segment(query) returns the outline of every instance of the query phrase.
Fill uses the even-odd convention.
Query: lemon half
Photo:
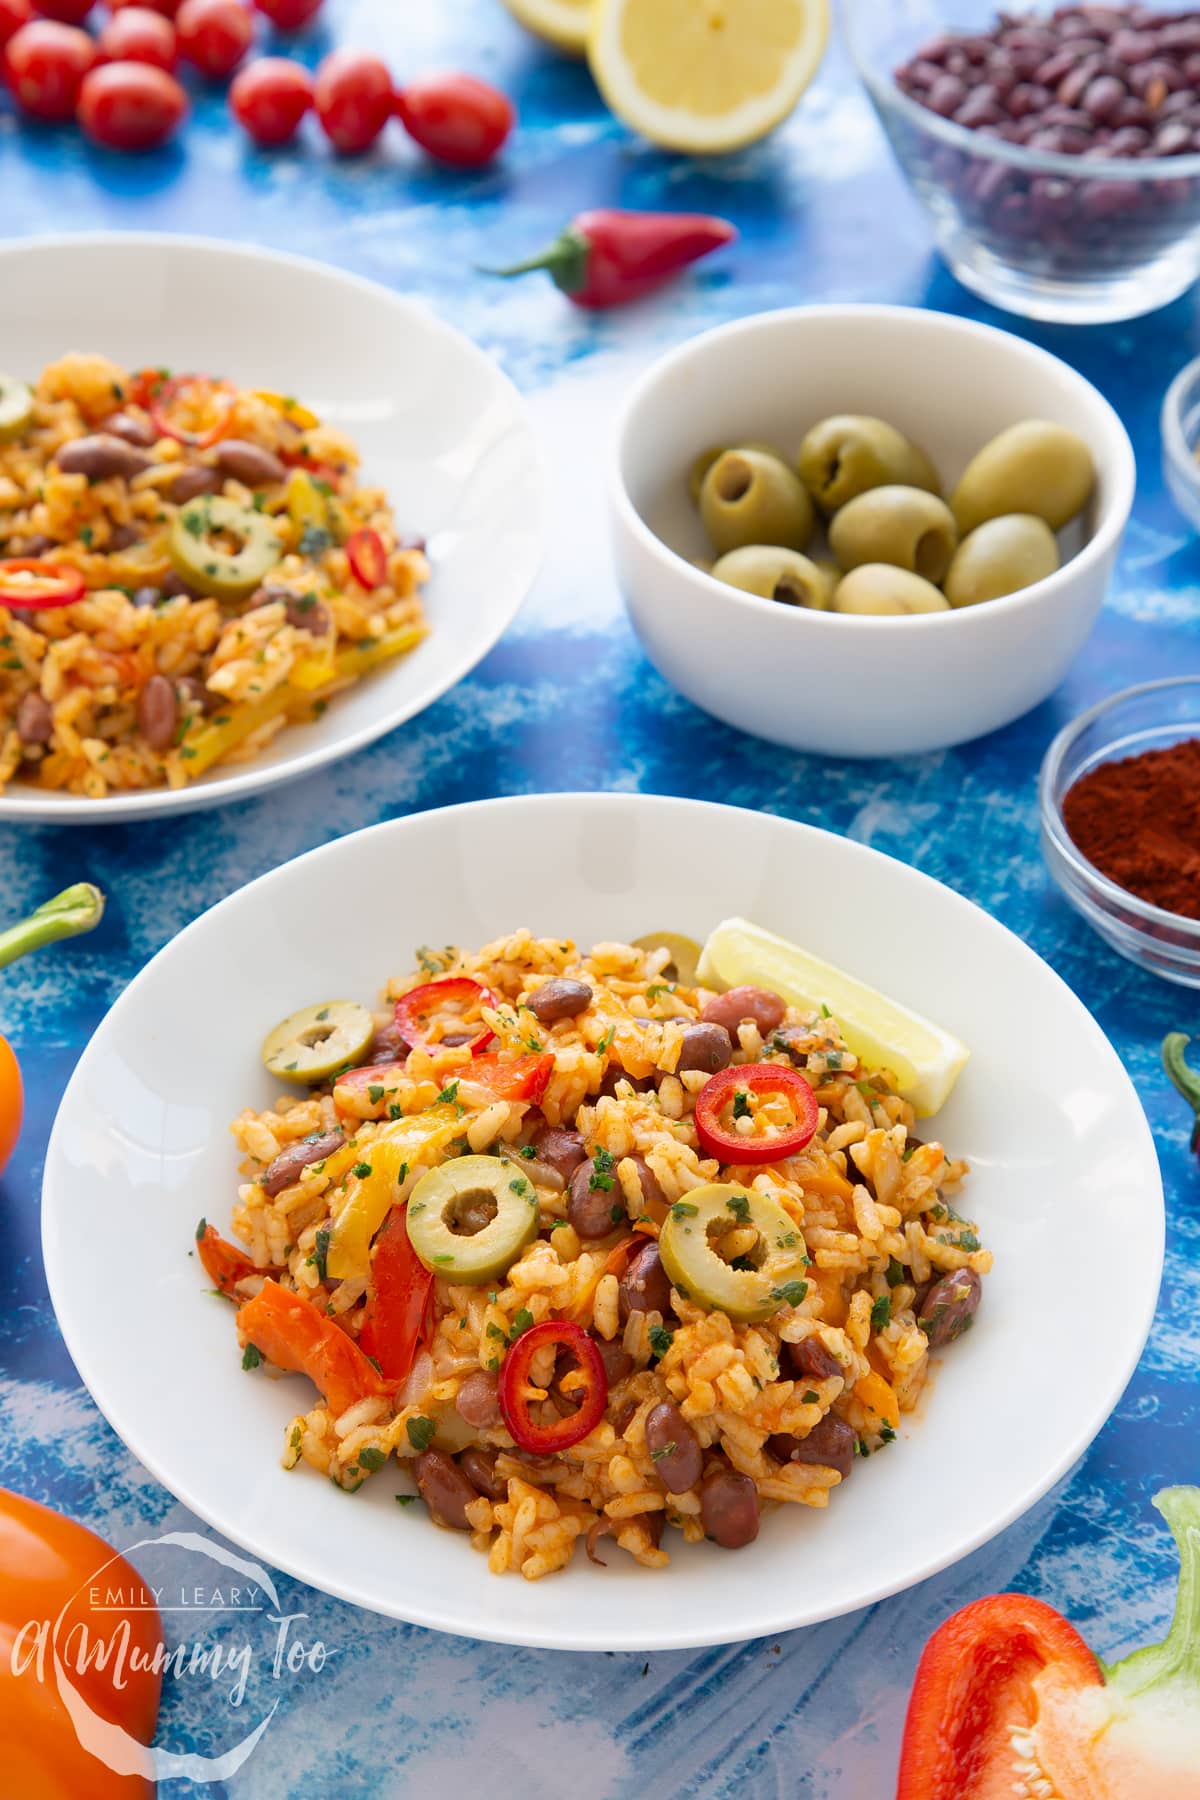
[[[944,1104],[969,1058],[969,1050],[949,1032],[792,943],[739,917],[719,923],[705,944],[697,973],[701,985],[758,985],[773,990],[792,1005],[817,1009],[826,1005],[840,1027],[850,1049],[869,1068],[889,1071],[896,1079],[897,1091],[913,1105],[919,1117],[932,1116]]]
[[[782,122],[795,107],[819,65],[829,34],[828,0],[594,0],[587,53],[595,79],[612,111],[633,129],[664,147],[699,154],[728,152],[759,140]]]
[[[561,49],[582,56],[587,46],[592,0],[503,0],[506,7],[519,22],[540,37]]]

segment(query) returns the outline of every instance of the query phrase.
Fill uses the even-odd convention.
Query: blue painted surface
[[[1162,1155],[1169,1203],[1168,1267],[1156,1328],[1130,1389],[1082,1465],[1026,1519],[943,1577],[870,1611],[781,1640],[694,1654],[568,1658],[465,1644],[362,1614],[284,1579],[280,1596],[334,1652],[324,1671],[288,1683],[269,1733],[248,1764],[226,1782],[167,1782],[163,1793],[280,1800],[285,1796],[431,1796],[455,1787],[541,1800],[568,1784],[578,1800],[640,1795],[886,1797],[911,1673],[928,1631],[964,1600],[1015,1585],[1058,1604],[1108,1658],[1157,1633],[1169,1612],[1175,1567],[1148,1496],[1200,1473],[1195,1291],[1200,1264],[1200,1177],[1187,1149],[1187,1119],[1158,1069],[1157,1044],[1168,1027],[1198,1028],[1194,1001],[1109,954],[1050,890],[1038,853],[1034,779],[1050,735],[1085,704],[1129,682],[1198,666],[1200,553],[1160,484],[1157,411],[1167,381],[1198,347],[1191,299],[1140,323],[1100,330],[1044,329],[991,314],[943,270],[842,57],[835,53],[793,123],[768,144],[722,163],[685,164],[635,142],[604,113],[585,71],[532,45],[492,0],[397,6],[393,0],[331,0],[324,36],[381,48],[398,72],[458,63],[502,83],[520,104],[523,126],[501,169],[463,178],[430,170],[398,139],[361,164],[335,164],[319,146],[264,156],[227,129],[219,98],[200,95],[183,147],[138,161],[100,155],[66,132],[20,130],[0,100],[0,190],[7,233],[130,227],[230,235],[313,254],[422,297],[497,355],[526,392],[562,466],[563,522],[543,581],[511,633],[476,673],[424,716],[335,770],[264,800],[155,827],[0,830],[0,888],[12,913],[86,874],[112,896],[102,935],[13,968],[0,985],[0,1020],[21,1053],[30,1092],[26,1132],[0,1187],[5,1255],[0,1260],[0,1481],[80,1516],[121,1545],[189,1518],[127,1455],[82,1390],[57,1332],[40,1265],[38,1194],[47,1135],[64,1083],[90,1032],[133,973],[190,918],[249,878],[335,834],[400,813],[497,793],[608,786],[711,797],[826,825],[905,859],[969,895],[1026,938],[1070,982],[1115,1042],[1144,1099]],[[1047,345],[1095,381],[1122,412],[1139,455],[1140,489],[1117,583],[1098,630],[1063,689],[1029,718],[974,746],[901,764],[825,763],[776,750],[716,724],[671,692],[639,654],[600,556],[599,453],[582,421],[607,422],[633,367],[700,328],[767,307],[828,299],[901,301],[993,320]],[[660,300],[621,317],[586,319],[541,282],[499,291],[470,271],[532,250],[580,206],[603,203],[722,210],[741,226],[742,243]],[[226,1742],[197,1686],[169,1685],[161,1741],[201,1749]],[[1096,1306],[1121,1304],[1117,1268]]]

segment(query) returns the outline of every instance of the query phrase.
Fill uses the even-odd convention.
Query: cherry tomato
[[[132,6],[146,7],[169,19],[174,19],[178,11],[181,0],[106,0],[110,11],[114,13]]]
[[[288,32],[300,30],[321,10],[324,0],[255,0],[255,5],[279,30]]]
[[[7,1040],[0,1036],[0,1172],[11,1157],[19,1135],[23,1116],[23,1086],[19,1067],[15,1054]]]
[[[6,44],[22,26],[32,21],[36,17],[31,0],[0,0],[0,49]]]
[[[259,145],[268,146],[283,144],[293,138],[313,102],[313,81],[306,68],[283,58],[263,57],[252,62],[235,77],[229,96],[231,109],[242,126]]]
[[[126,151],[138,151],[158,147],[172,138],[188,111],[186,95],[177,80],[163,69],[143,62],[119,61],[105,64],[89,72],[82,85],[77,117],[85,134],[100,146]]]
[[[92,8],[93,0],[34,0],[34,10],[40,16],[75,25],[82,23]]]
[[[178,60],[176,32],[170,21],[146,5],[124,7],[109,18],[100,32],[98,40],[101,53],[110,62],[136,62],[157,67],[174,74]]]
[[[430,74],[412,81],[397,97],[396,112],[407,132],[431,157],[455,167],[480,167],[491,161],[506,142],[515,124],[515,110],[506,96],[488,84],[467,74]]]
[[[20,108],[31,116],[48,121],[63,121],[73,116],[83,78],[95,62],[98,54],[91,38],[79,28],[48,20],[35,20],[19,29],[7,44],[5,55],[9,84]]]
[[[240,0],[183,0],[176,18],[179,49],[183,57],[210,79],[220,81],[228,79],[243,59],[254,41],[254,25],[252,13]]]
[[[394,95],[390,76],[386,67],[378,57],[365,52],[344,49],[335,51],[324,60],[317,71],[314,95],[315,107],[324,130],[338,151],[346,155],[362,153],[372,145],[383,131],[393,111]]]

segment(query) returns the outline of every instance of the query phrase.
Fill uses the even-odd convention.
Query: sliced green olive
[[[671,959],[662,972],[666,979],[689,987],[695,985],[699,960],[702,953],[701,945],[686,935],[668,931],[646,934],[633,940],[633,947],[648,952],[665,947],[670,951]]]
[[[428,1172],[411,1191],[406,1210],[407,1233],[417,1256],[427,1269],[451,1282],[477,1286],[503,1276],[539,1230],[538,1198],[531,1179],[519,1173],[512,1162],[489,1156],[463,1156]]]
[[[659,1234],[659,1255],[674,1287],[697,1304],[742,1322],[766,1319],[786,1305],[797,1305],[806,1296],[808,1259],[801,1230],[778,1203],[752,1190],[729,1184],[710,1184],[692,1191],[672,1206]],[[752,1228],[758,1237],[749,1249],[739,1248],[736,1268],[721,1250],[725,1239]]]
[[[27,384],[0,371],[0,441],[10,441],[20,436],[32,421],[35,402],[33,391]]]
[[[271,1074],[302,1085],[316,1085],[344,1067],[362,1061],[374,1036],[375,1022],[369,1010],[356,1002],[334,1001],[306,1008],[281,1021],[267,1037],[262,1047],[262,1060]]]
[[[195,591],[221,600],[236,601],[250,595],[282,558],[283,545],[270,518],[223,496],[202,496],[179,508],[170,530],[169,553],[176,572]]]

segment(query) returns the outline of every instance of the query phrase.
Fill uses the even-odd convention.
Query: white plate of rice
[[[952,1564],[1013,1522],[1072,1467],[1117,1404],[1145,1343],[1159,1291],[1165,1218],[1156,1152],[1136,1093],[1101,1030],[1060,979],[1009,931],[947,888],[872,850],[801,824],[701,803],[642,795],[558,795],[489,801],[391,822],[321,848],[245,887],[184,930],[129,986],[87,1048],[62,1103],[47,1160],[43,1212],[46,1271],[64,1339],[97,1404],[142,1464],[210,1525],[257,1557],[353,1603],[429,1627],[496,1641],[579,1650],[684,1648],[772,1634],[865,1607]],[[412,968],[417,945],[480,946],[522,926],[589,946],[671,929],[702,941],[716,921],[738,913],[796,941],[956,1033],[972,1056],[942,1114],[918,1128],[969,1159],[969,1210],[995,1259],[974,1329],[936,1358],[929,1386],[886,1450],[863,1461],[826,1510],[784,1505],[765,1512],[758,1540],[734,1553],[705,1542],[673,1543],[669,1567],[648,1569],[610,1544],[603,1569],[583,1557],[541,1581],[493,1574],[466,1536],[434,1528],[422,1506],[396,1507],[393,1495],[412,1486],[391,1468],[350,1496],[306,1467],[281,1468],[287,1424],[312,1398],[304,1378],[243,1374],[229,1303],[210,1292],[192,1250],[196,1220],[204,1214],[226,1233],[240,1178],[229,1123],[247,1107],[267,1107],[280,1089],[258,1060],[264,1032],[303,1003],[334,994],[374,1003],[388,978]],[[344,933],[346,894],[392,894],[388,909],[365,909]],[[534,846],[541,876],[527,879]]]
[[[417,303],[330,267],[275,252],[163,235],[104,234],[0,245],[0,340],[4,370],[27,382],[71,352],[99,354],[124,367],[212,372],[240,387],[295,397],[358,448],[363,482],[384,491],[399,531],[426,540],[434,573],[422,596],[430,632],[416,649],[333,696],[320,718],[283,729],[265,748],[177,787],[157,786],[95,795],[13,779],[0,794],[0,820],[90,823],[143,818],[238,800],[346,757],[421,712],[467,674],[501,637],[533,583],[543,546],[543,491],[539,454],[522,402],[510,382],[484,353]]]

